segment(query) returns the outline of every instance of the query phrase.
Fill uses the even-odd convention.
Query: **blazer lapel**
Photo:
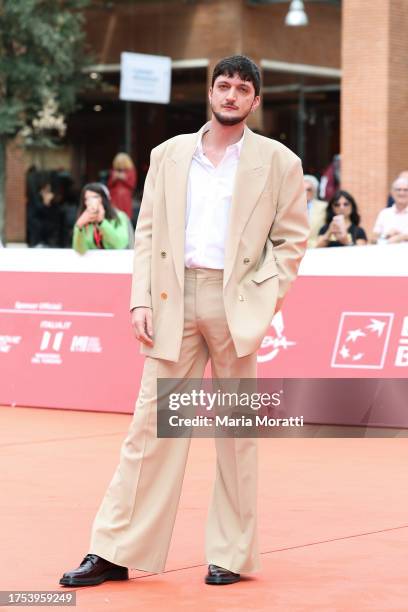
[[[249,129],[245,127],[245,134],[236,174],[232,200],[229,227],[226,241],[224,273],[224,287],[226,286],[232,271],[240,238],[247,222],[263,190],[268,173],[269,167],[264,165],[257,144],[257,136]]]
[[[198,139],[198,133],[187,135],[181,142],[178,142],[171,154],[166,158],[165,179],[165,198],[170,241],[176,273],[181,287],[184,287],[184,259],[185,237],[185,222],[188,180],[189,170]]]

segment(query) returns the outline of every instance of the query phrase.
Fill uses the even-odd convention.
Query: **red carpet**
[[[104,610],[123,612],[145,609],[149,612],[181,610],[228,612],[254,610],[287,612],[406,611],[408,607],[408,444],[405,438],[382,439],[276,439],[260,440],[260,541],[262,572],[237,584],[225,587],[206,586],[202,581],[206,570],[204,555],[204,526],[214,470],[213,440],[193,440],[179,512],[166,572],[160,575],[147,575],[132,571],[130,581],[77,589],[77,609],[89,612]],[[63,571],[77,566],[87,551],[91,521],[117,462],[120,445],[131,417],[123,415],[2,407],[0,411],[1,497],[0,536],[2,552],[1,590],[59,590],[58,580]]]

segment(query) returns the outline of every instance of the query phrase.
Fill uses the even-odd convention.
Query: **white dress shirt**
[[[403,234],[408,234],[408,207],[399,211],[394,203],[391,207],[384,208],[378,215],[373,232],[382,235],[388,235],[393,229]]]
[[[236,143],[227,147],[223,158],[216,168],[205,155],[203,151],[202,136],[210,127],[210,123],[206,123],[200,135],[189,172],[186,214],[185,247],[185,266],[189,268],[203,268],[224,269],[225,245],[235,177],[244,136]]]

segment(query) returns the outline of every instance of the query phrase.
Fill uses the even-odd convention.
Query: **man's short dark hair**
[[[261,80],[261,75],[258,66],[248,57],[240,55],[234,55],[221,59],[216,65],[213,72],[211,86],[213,87],[214,83],[218,76],[225,75],[232,77],[236,74],[244,81],[249,81],[253,84],[256,96],[258,96],[260,92]]]

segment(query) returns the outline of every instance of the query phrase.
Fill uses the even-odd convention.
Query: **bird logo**
[[[366,368],[381,369],[384,365],[393,319],[395,313],[372,313],[342,312],[332,359],[332,367],[351,368]]]

